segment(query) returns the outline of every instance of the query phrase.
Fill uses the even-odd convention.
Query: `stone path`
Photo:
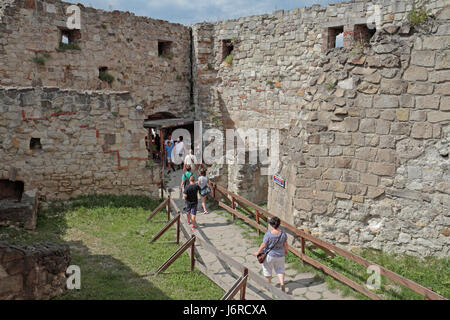
[[[229,214],[218,211],[213,211],[206,214],[197,214],[197,228],[194,232],[187,224],[185,215],[183,215],[182,222],[187,228],[192,233],[244,265],[250,270],[262,276],[262,269],[253,254],[258,248],[252,240],[245,238],[243,227],[236,225],[228,218]],[[325,282],[314,280],[314,275],[310,273],[300,273],[286,265],[285,285],[287,294],[298,300],[316,300],[320,299],[329,300],[344,300],[353,299],[349,297],[342,297],[339,292],[328,289]],[[225,262],[221,261],[214,255],[204,250],[198,245],[197,250],[200,257],[197,262],[202,264],[213,281],[227,291],[241,275],[239,271],[229,267]],[[184,207],[184,201],[179,189],[179,185],[181,181],[182,170],[166,174],[166,184],[170,194],[181,211]],[[247,283],[246,300],[276,299],[276,297],[266,289],[250,281]],[[279,288],[278,279],[275,275],[271,282]],[[199,202],[199,212],[203,211]]]

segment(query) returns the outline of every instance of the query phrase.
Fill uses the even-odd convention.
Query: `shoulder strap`
[[[283,231],[282,231],[275,244],[269,249],[268,250],[267,252],[266,250],[266,254],[267,254],[276,246],[283,234]]]

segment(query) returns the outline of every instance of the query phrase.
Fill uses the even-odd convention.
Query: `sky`
[[[269,13],[278,10],[289,10],[315,4],[325,5],[332,3],[343,2],[343,0],[80,0],[74,1],[68,0],[68,2],[78,2],[83,4],[83,5],[105,10],[112,10],[129,11],[138,16],[146,16],[152,18],[165,20],[176,23],[180,23],[184,25],[191,25],[195,23],[207,21],[212,22],[254,15]]]

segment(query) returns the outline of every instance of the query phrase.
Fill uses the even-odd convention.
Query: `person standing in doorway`
[[[287,234],[279,228],[281,222],[278,217],[274,217],[269,220],[269,224],[272,228],[272,230],[267,232],[264,236],[263,241],[257,252],[252,255],[257,256],[261,253],[265,252],[267,255],[262,265],[264,275],[270,284],[272,277],[272,270],[273,268],[278,277],[280,282],[281,290],[285,293],[285,285],[284,281],[285,271],[285,256],[288,252]]]
[[[178,169],[184,168],[183,167],[183,162],[185,154],[185,147],[182,136],[179,136],[179,137],[175,146],[175,152],[177,156],[181,159],[181,164],[178,165]]]
[[[172,158],[173,150],[174,147],[172,142],[170,141],[172,140],[168,140],[168,142],[166,146],[165,147],[166,157],[168,169],[168,172],[166,173],[170,173],[170,169],[172,169],[175,173],[175,170],[173,166]]]
[[[192,224],[192,230],[195,230],[196,226],[196,217],[198,202],[198,198],[197,194],[200,192],[200,188],[198,184],[195,183],[195,178],[194,176],[190,176],[189,181],[189,186],[188,184],[184,190],[183,195],[183,196],[186,202],[186,211],[188,224]]]

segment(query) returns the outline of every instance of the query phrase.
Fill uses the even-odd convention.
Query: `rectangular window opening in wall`
[[[376,28],[374,26],[371,30],[366,24],[361,24],[359,25],[355,25],[354,27],[353,34],[353,38],[354,42],[361,42],[365,44],[368,44],[375,33],[376,32]]]
[[[68,29],[61,29],[61,31],[60,35],[61,35],[60,39],[60,43],[67,44],[76,44],[77,40],[80,38],[80,31],[75,29],[72,30]]]
[[[234,47],[233,43],[231,39],[221,40],[222,54],[222,61],[226,59],[230,54],[232,54]]]
[[[73,30],[67,29],[60,29],[59,47],[57,49],[61,51],[68,50],[80,50],[78,43],[81,36],[80,30],[74,29]]]
[[[343,25],[338,27],[332,27],[328,28],[327,37],[327,49],[330,49],[339,47],[343,47],[344,43],[344,29]]]
[[[158,41],[158,56],[163,57],[172,57],[172,42],[170,41]]]
[[[41,141],[40,143],[40,138],[31,138],[30,143],[30,149],[33,150],[41,150],[42,148]]]

